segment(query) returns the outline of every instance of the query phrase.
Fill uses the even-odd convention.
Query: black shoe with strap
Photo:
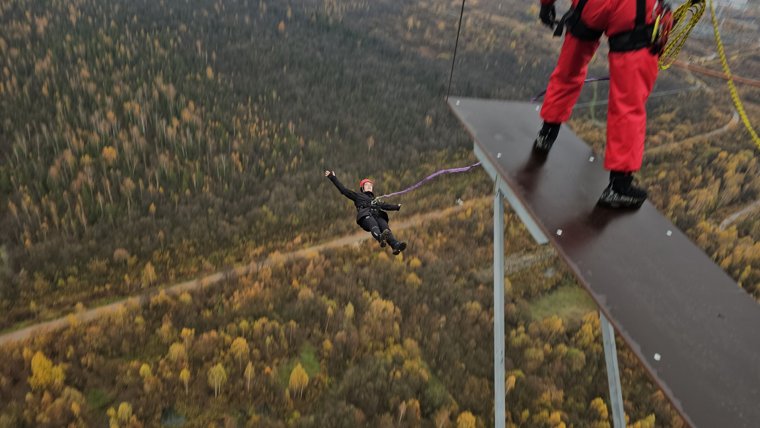
[[[533,144],[533,153],[546,156],[549,152],[558,135],[561,124],[559,123],[554,123],[544,122],[540,131]]]
[[[407,246],[406,242],[399,241],[395,238],[390,230],[386,229],[382,234],[387,237],[387,241],[393,250],[393,254],[396,255],[400,254],[401,252],[405,250]]]
[[[639,209],[647,198],[647,192],[643,189],[633,185],[633,176],[629,173],[611,171],[610,176],[610,182],[598,201],[597,205],[610,208],[627,209]]]
[[[396,241],[393,245],[392,243],[393,251],[393,255],[397,255],[404,251],[407,247],[407,243],[402,241]]]

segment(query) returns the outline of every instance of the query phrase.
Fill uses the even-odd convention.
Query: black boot
[[[371,228],[371,232],[372,237],[378,241],[382,249],[386,246],[386,239],[384,235],[384,231],[382,234],[380,231],[379,227],[376,226]]]
[[[382,232],[381,237],[381,238],[383,242],[383,247],[385,243],[386,242],[390,243],[390,240],[394,238],[393,237],[392,232],[388,229],[386,229]]]
[[[401,253],[401,252],[405,250],[407,246],[406,242],[396,240],[392,233],[388,228],[382,233],[387,236],[387,241],[393,250],[392,254],[397,255]]]
[[[610,182],[607,187],[603,192],[597,204],[604,207],[627,209],[637,209],[643,204],[647,197],[646,191],[633,185],[633,176],[629,173],[614,171],[610,171]]]
[[[549,152],[558,135],[561,123],[556,123],[544,122],[540,131],[533,144],[533,152],[536,154],[546,156]]]

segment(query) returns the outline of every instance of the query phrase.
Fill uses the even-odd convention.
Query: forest
[[[334,169],[345,184],[372,175],[381,191],[399,190],[441,167],[474,163],[470,140],[444,104],[458,9],[452,2],[375,0],[228,1],[2,0],[0,4],[0,323],[3,333],[71,313],[71,326],[61,333],[0,349],[0,426],[83,425],[150,426],[185,419],[201,425],[398,426],[491,426],[492,380],[488,208],[478,207],[467,217],[414,229],[408,259],[388,260],[369,245],[347,248],[224,281],[220,288],[175,296],[159,293],[164,286],[354,233],[353,209],[321,175],[323,168]],[[652,202],[682,229],[754,298],[760,300],[760,214],[760,170],[756,148],[734,114],[725,82],[674,68],[661,73],[649,106],[647,150],[640,180],[649,189]],[[517,426],[608,426],[597,319],[588,303],[568,318],[551,316],[583,295],[557,260],[510,275],[510,421]],[[469,96],[526,100],[542,90],[556,60],[559,41],[537,23],[538,4],[481,0],[467,3],[451,93]],[[398,200],[405,205],[394,221],[489,195],[493,184],[480,172],[436,182]],[[629,353],[623,352],[627,413],[642,426],[681,424]],[[586,87],[569,126],[601,154],[604,145],[606,85]],[[732,69],[739,75],[757,76],[760,64],[758,41],[726,37]],[[143,293],[153,296],[147,307],[136,305],[110,319],[87,324],[76,320],[82,310]],[[710,33],[696,31],[680,58],[719,70]],[[738,86],[752,123],[760,124],[760,90]],[[510,252],[533,251],[523,231],[509,230]],[[728,15],[728,37],[759,12],[754,6],[740,19]],[[589,76],[606,74],[604,47],[590,66]],[[463,261],[455,237],[472,242]]]
[[[23,345],[3,348],[4,363],[0,369],[0,401],[8,404],[0,413],[0,426],[180,426],[265,426],[342,427],[367,426],[492,427],[492,325],[491,248],[482,244],[492,235],[490,205],[481,199],[453,216],[403,232],[416,236],[413,256],[395,258],[376,249],[377,243],[313,254],[304,260],[262,268],[243,277],[231,277],[218,287],[177,295],[158,291],[145,306],[134,305],[99,321],[85,325],[72,315],[69,326],[58,334],[39,337]],[[593,304],[554,255],[512,269],[507,288],[507,354],[508,418],[511,426],[610,426],[605,398],[607,389],[598,319]],[[632,353],[620,350],[626,409],[633,427],[683,426],[661,393],[648,382]],[[512,213],[506,217],[510,247],[534,255],[537,249]],[[573,296],[574,304],[558,303],[560,295]],[[473,249],[462,254],[462,246]]]

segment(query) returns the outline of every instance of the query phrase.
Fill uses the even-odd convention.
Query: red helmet
[[[363,191],[364,187],[364,186],[366,183],[370,183],[374,184],[374,183],[371,179],[367,178],[365,178],[360,181],[359,186],[360,190]]]

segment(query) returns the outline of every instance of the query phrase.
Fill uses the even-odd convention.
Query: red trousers
[[[608,57],[610,76],[610,85],[607,124],[607,140],[604,165],[606,169],[627,172],[637,171],[641,168],[646,130],[646,101],[652,90],[658,71],[658,58],[647,48],[626,52],[610,52]],[[562,123],[567,121],[578,98],[587,74],[588,65],[599,45],[599,40],[589,41],[581,40],[568,33],[565,38],[557,65],[551,76],[540,115],[545,122]],[[608,37],[634,28],[636,12],[636,0],[588,0],[581,16],[582,21],[590,28],[604,31]],[[656,0],[647,0],[647,24],[652,22],[652,10]],[[542,0],[545,4],[551,0]]]

